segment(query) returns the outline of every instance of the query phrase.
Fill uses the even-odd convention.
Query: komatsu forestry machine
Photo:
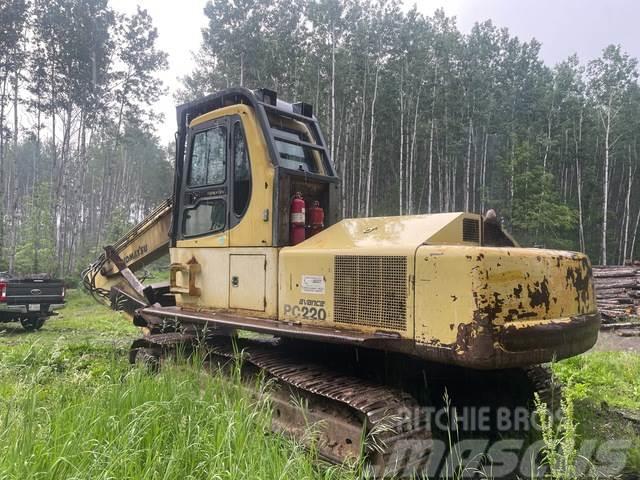
[[[104,253],[83,273],[86,288],[115,307],[128,312],[145,335],[132,343],[131,360],[155,361],[176,345],[205,344],[208,357],[222,365],[242,350],[245,374],[273,378],[274,428],[292,436],[301,435],[310,422],[319,425],[317,447],[322,456],[337,463],[364,455],[375,476],[437,471],[440,460],[433,453],[436,433],[426,421],[409,418],[421,406],[439,404],[445,385],[452,400],[466,402],[469,395],[493,405],[547,387],[536,375],[537,365],[583,353],[595,344],[600,321],[596,306],[589,259],[581,253],[520,247],[494,218],[466,212],[339,220],[339,182],[311,104],[282,102],[274,91],[232,88],[177,107],[178,126],[173,196]],[[169,283],[162,285],[143,285],[133,272],[168,252],[170,259]]]

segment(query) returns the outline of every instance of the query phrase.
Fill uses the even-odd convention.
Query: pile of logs
[[[633,265],[619,266],[593,266],[593,273],[598,307],[602,316],[603,323],[613,322],[617,319],[633,316],[640,316],[640,265],[634,263]]]

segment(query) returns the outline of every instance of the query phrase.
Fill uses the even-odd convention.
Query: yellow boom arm
[[[113,261],[113,255],[103,254],[83,272],[83,282],[86,289],[101,298],[105,303],[109,303],[109,297],[112,287],[117,287],[142,301],[146,300],[139,289],[134,288],[130,279],[127,274],[169,253],[169,234],[171,226],[172,200],[167,199],[147,216],[144,220],[131,229],[116,242],[107,248],[109,252],[114,253],[123,263]]]

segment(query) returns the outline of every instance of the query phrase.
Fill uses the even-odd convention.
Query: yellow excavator
[[[243,350],[246,375],[263,375],[275,380],[273,428],[291,435],[302,435],[310,422],[319,425],[317,447],[322,456],[336,463],[364,456],[376,476],[438,471],[432,444],[435,436],[427,422],[409,418],[419,407],[431,404],[443,391],[433,388],[445,379],[464,390],[474,388],[476,397],[491,391],[503,397],[529,395],[539,387],[531,373],[539,364],[580,354],[595,345],[599,324],[589,259],[580,253],[520,247],[494,217],[465,212],[374,218],[339,219],[339,182],[311,104],[282,102],[274,91],[232,88],[177,107],[178,125],[173,196],[111,247],[82,274],[86,288],[113,307],[128,312],[145,334],[131,345],[131,361],[153,362],[178,345],[206,344],[208,357],[222,366]],[[170,258],[169,283],[144,286],[134,271],[167,253]]]

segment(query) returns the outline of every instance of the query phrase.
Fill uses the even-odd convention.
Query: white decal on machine
[[[312,294],[325,294],[325,281],[323,276],[319,275],[302,275],[301,290],[303,293]]]
[[[305,222],[305,214],[303,210],[302,212],[296,213],[291,213],[291,222],[294,223],[304,224]]]

